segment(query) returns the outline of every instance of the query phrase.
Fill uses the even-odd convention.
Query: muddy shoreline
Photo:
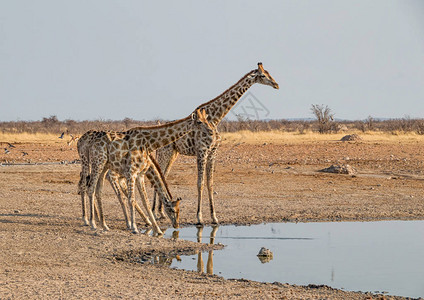
[[[109,232],[95,232],[82,225],[80,202],[76,189],[80,168],[78,164],[60,163],[77,159],[76,149],[54,144],[40,147],[36,144],[17,144],[39,162],[59,163],[51,165],[32,165],[0,166],[0,257],[2,264],[0,271],[0,299],[34,299],[120,298],[161,299],[171,298],[320,299],[402,299],[393,296],[344,291],[317,285],[299,286],[282,283],[261,283],[239,279],[227,280],[215,275],[207,275],[196,272],[170,269],[164,266],[134,263],[134,258],[191,253],[209,249],[207,245],[177,239],[159,238],[143,234],[133,235],[126,230],[119,204],[110,187],[106,184],[104,199]],[[275,222],[372,221],[381,220],[424,220],[424,200],[422,193],[424,186],[424,145],[418,142],[404,143],[377,143],[373,142],[343,143],[330,141],[289,144],[270,144],[262,145],[224,143],[218,155],[215,177],[217,215],[221,225],[229,224],[242,225]],[[179,157],[169,178],[172,194],[183,198],[181,210],[181,226],[195,225],[196,197],[196,171],[194,158]],[[355,176],[317,172],[335,163],[349,163],[359,171]],[[25,163],[18,157],[1,155],[0,162]],[[203,212],[206,225],[210,224],[207,198],[205,198]],[[170,226],[169,220],[161,220],[161,227],[166,228]],[[148,229],[140,222],[140,229]]]

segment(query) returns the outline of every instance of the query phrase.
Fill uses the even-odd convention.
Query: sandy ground
[[[110,232],[94,231],[82,226],[80,200],[76,190],[81,165],[65,163],[78,159],[75,146],[68,146],[64,143],[17,143],[9,154],[0,154],[0,223],[0,299],[67,299],[88,298],[93,299],[116,298],[160,299],[173,298],[218,299],[222,298],[267,299],[393,299],[397,297],[341,291],[324,286],[296,286],[283,283],[264,283],[242,280],[225,280],[218,276],[172,269],[165,266],[136,263],[138,257],[169,253],[192,253],[212,246],[176,239],[158,238],[143,234],[133,235],[126,230],[121,209],[110,187],[106,184],[104,202]],[[289,143],[257,143],[253,144],[225,142],[218,155],[215,177],[216,204],[217,214],[221,224],[249,224],[265,222],[289,221],[408,220],[424,220],[423,188],[424,184],[424,144],[419,141],[400,142],[396,141],[339,142],[330,140]],[[182,196],[181,226],[192,226],[196,221],[195,215],[197,198],[195,159],[190,157],[179,157],[168,180],[174,197]],[[336,163],[347,163],[359,170],[356,176],[323,173],[317,171]],[[7,162],[29,162],[56,163],[48,165],[23,165],[3,166]],[[203,214],[206,222],[210,222],[208,201],[204,201]],[[161,220],[161,228],[170,226],[169,220]],[[22,156],[22,150],[29,154]]]

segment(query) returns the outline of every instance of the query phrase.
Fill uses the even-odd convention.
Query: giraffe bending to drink
[[[198,178],[197,182],[198,196],[197,221],[200,226],[203,222],[201,207],[202,205],[202,197],[204,182],[204,175],[206,170],[206,180],[208,191],[210,207],[210,211],[213,224],[218,224],[218,220],[215,212],[213,196],[213,174],[217,150],[221,142],[221,138],[217,130],[217,127],[219,123],[243,95],[253,84],[257,83],[270,86],[275,89],[279,89],[279,85],[263,67],[262,63],[258,63],[258,68],[249,72],[245,75],[236,83],[217,97],[197,107],[196,109],[204,109],[208,117],[208,122],[213,126],[214,130],[208,135],[197,135],[193,132],[157,151],[157,160],[166,178],[169,173],[172,166],[179,154],[197,157]],[[156,193],[153,200],[153,211],[156,205]],[[162,214],[162,209],[159,208]],[[159,206],[161,205],[159,200]]]
[[[81,159],[82,169],[78,186],[78,192],[81,196],[82,206],[82,217],[85,225],[89,225],[86,209],[86,196],[87,185],[89,181],[90,160],[89,151],[92,143],[100,137],[105,137],[110,141],[124,137],[122,132],[104,131],[95,131],[91,130],[82,135],[78,142],[78,152]],[[150,168],[146,171],[146,175],[153,186],[162,196],[164,206],[167,214],[171,220],[174,228],[178,228],[179,212],[179,207],[180,197],[176,201],[172,201],[172,196],[166,183],[163,175],[156,161],[151,154],[148,156],[152,163]],[[119,200],[122,208],[127,226],[130,230],[130,224],[128,216],[127,204],[122,198],[122,191],[128,197],[126,185],[124,178],[115,172],[109,170],[106,176]],[[135,203],[135,208],[144,220],[150,226],[152,224],[143,212],[138,204],[139,203]],[[142,197],[144,196],[138,180],[137,187]],[[95,210],[97,217],[101,216],[95,204]],[[107,228],[104,219],[102,220],[103,228]],[[103,149],[102,153],[108,150]]]
[[[152,161],[149,156],[151,152],[171,143],[182,137],[192,131],[200,131],[204,134],[209,134],[213,129],[207,120],[207,116],[204,110],[197,110],[192,115],[183,119],[157,126],[145,127],[137,127],[116,135],[112,138],[107,132],[98,133],[89,145],[88,156],[91,169],[87,190],[90,206],[90,225],[94,230],[96,227],[94,213],[95,208],[93,196],[96,192],[100,218],[104,229],[108,229],[104,221],[101,199],[101,193],[106,172],[110,170],[126,178],[128,189],[128,202],[130,209],[130,227],[133,233],[137,233],[138,231],[135,219],[135,210],[136,204],[134,190],[137,180],[141,187],[143,206],[144,204],[155,231],[160,235],[162,232],[156,222],[147,200],[146,190],[144,184],[144,176],[151,165],[152,167]],[[87,178],[88,173],[83,173],[80,178]]]

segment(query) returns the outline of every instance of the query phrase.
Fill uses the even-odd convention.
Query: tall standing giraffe
[[[89,225],[86,210],[86,198],[85,196],[89,177],[86,175],[90,173],[90,155],[89,151],[92,144],[96,139],[101,138],[106,139],[110,142],[116,139],[123,138],[124,132],[104,131],[96,131],[90,130],[82,135],[77,144],[78,152],[81,159],[82,169],[78,186],[78,192],[81,196],[82,204],[82,218],[86,226]],[[167,214],[171,220],[174,228],[178,228],[179,212],[179,197],[176,202],[172,200],[172,196],[167,185],[163,175],[157,163],[152,155],[148,156],[152,163],[151,166],[146,172],[146,176],[161,196]],[[122,199],[122,192],[128,197],[126,185],[124,178],[115,172],[110,170],[106,175],[114,191],[117,196],[122,208],[127,226],[130,230],[130,224],[128,216],[127,206],[126,202]],[[135,207],[141,216],[148,225],[152,224],[136,202]],[[107,151],[107,146],[105,143],[103,151],[97,151],[98,156]],[[142,198],[143,196],[140,184],[136,184]],[[107,225],[103,223],[103,227],[107,229]],[[97,217],[100,215],[96,208]],[[103,218],[102,223],[105,222]]]
[[[209,197],[212,222],[214,224],[218,224],[218,220],[215,213],[213,195],[213,176],[216,153],[222,139],[217,131],[217,127],[219,123],[249,88],[256,83],[267,85],[279,90],[279,85],[263,67],[262,63],[258,63],[258,68],[249,72],[245,75],[236,83],[217,97],[197,107],[196,109],[204,109],[208,116],[208,122],[214,127],[214,131],[208,135],[197,135],[191,133],[167,146],[160,149],[156,152],[158,162],[166,177],[169,173],[172,166],[179,154],[197,157],[198,178],[197,182],[198,196],[197,220],[199,225],[203,224],[202,212],[201,209],[205,170]],[[156,204],[156,193],[153,200],[153,211]]]
[[[149,158],[150,153],[177,140],[192,131],[201,131],[205,134],[210,134],[213,130],[207,120],[207,116],[204,110],[197,110],[189,116],[183,119],[157,126],[132,128],[111,141],[109,136],[106,134],[101,135],[93,141],[89,148],[89,159],[91,166],[91,171],[87,191],[90,204],[90,222],[92,229],[96,228],[94,213],[95,209],[93,195],[96,194],[100,217],[103,227],[107,230],[104,220],[101,199],[101,193],[106,172],[111,170],[125,177],[127,181],[128,193],[128,202],[130,209],[130,226],[133,233],[137,233],[138,231],[135,219],[135,200],[134,189],[137,179],[141,187],[143,204],[146,209],[155,231],[161,236],[162,232],[156,222],[147,200],[147,196],[144,183],[144,176],[148,168],[152,166],[152,162]]]

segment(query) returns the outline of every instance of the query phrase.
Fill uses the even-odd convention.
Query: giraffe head
[[[180,210],[179,206],[181,199],[182,198],[177,198],[177,200],[175,201],[171,201],[165,204],[164,206],[166,214],[168,215],[171,220],[172,224],[174,228],[178,228],[179,226],[179,214]]]
[[[258,83],[271,86],[276,89],[279,89],[279,85],[269,73],[268,71],[264,69],[261,62],[259,62],[258,65],[258,69],[253,71],[252,72],[249,76],[254,79],[255,82]]]

